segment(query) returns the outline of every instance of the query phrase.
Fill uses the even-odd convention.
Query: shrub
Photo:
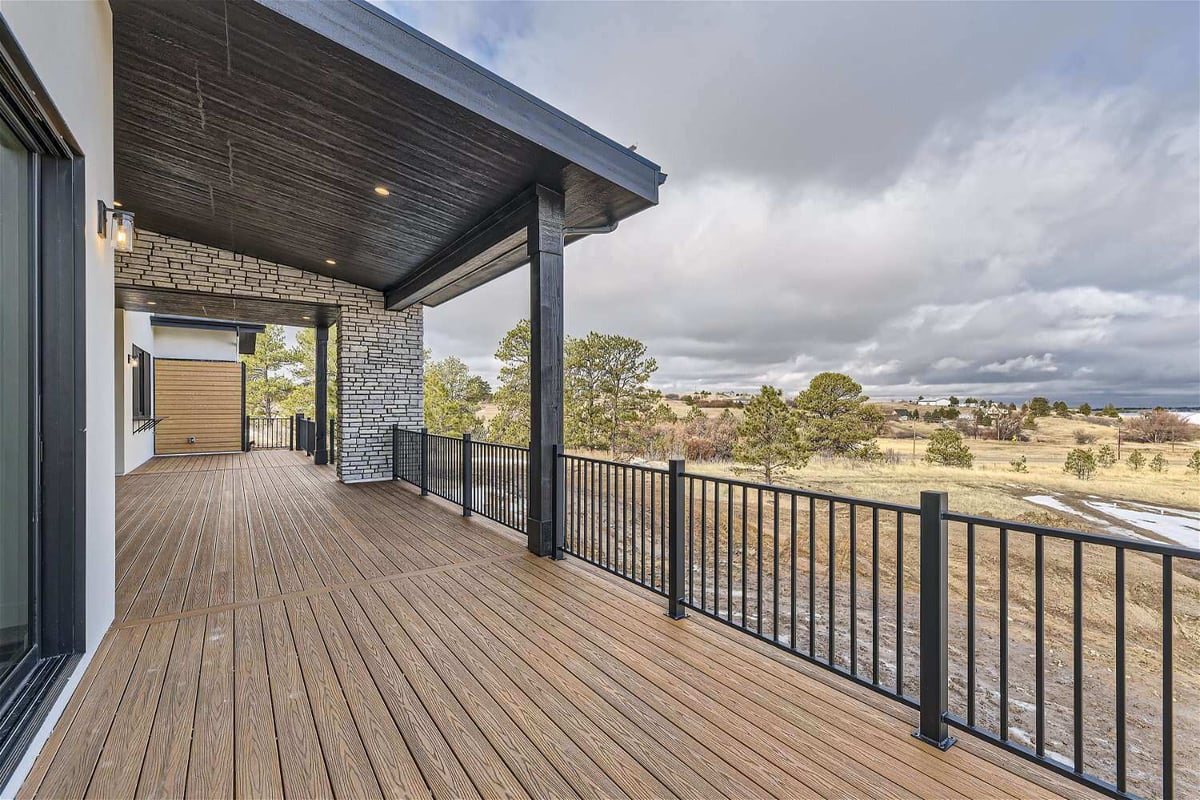
[[[1096,434],[1083,428],[1078,428],[1073,431],[1073,434],[1076,444],[1082,445],[1091,444],[1096,441]]]
[[[1107,445],[1102,445],[1097,452],[1097,464],[1103,468],[1110,468],[1115,464],[1116,460],[1115,454],[1111,446]]]
[[[1167,461],[1162,453],[1157,453],[1150,462],[1149,466],[1152,471],[1156,473],[1161,473],[1167,470]]]
[[[1091,479],[1096,469],[1096,458],[1090,449],[1075,448],[1068,453],[1064,467],[1064,470],[1082,480]]]
[[[1146,463],[1146,459],[1141,450],[1134,450],[1127,459],[1128,466],[1135,471],[1139,471]]]
[[[1017,459],[1010,462],[1011,471],[1022,473],[1028,472],[1026,455],[1022,455]]]
[[[971,468],[973,461],[973,456],[968,448],[963,442],[963,438],[956,430],[945,428],[936,431],[931,435],[924,459],[927,463],[956,467]]]
[[[1196,450],[1191,455],[1187,464],[1187,469],[1195,474],[1200,475],[1200,450]]]

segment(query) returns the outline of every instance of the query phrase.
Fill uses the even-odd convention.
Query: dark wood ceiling
[[[115,306],[131,311],[257,324],[276,324],[300,327],[337,324],[340,312],[337,306],[311,304],[218,294],[211,294],[142,287],[116,286],[115,291]]]
[[[464,232],[536,181],[566,193],[567,225],[594,225],[628,216],[657,202],[658,168],[487,73],[378,12],[349,1],[279,5],[280,13],[252,0],[173,2],[114,0],[116,199],[136,215],[138,227],[287,264],[383,291],[398,284]],[[337,38],[362,37],[358,50]],[[461,68],[465,83],[445,84]],[[391,190],[386,198],[374,193],[379,184]],[[426,80],[431,63],[442,71]],[[553,150],[544,143],[565,142]]]

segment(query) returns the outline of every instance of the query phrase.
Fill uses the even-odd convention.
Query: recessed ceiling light
[[[311,316],[305,315],[301,317],[303,318],[301,319],[307,320],[311,320],[312,318]]]
[[[122,203],[120,201],[114,200],[113,202],[113,206],[117,208],[118,208],[122,207]]]
[[[147,305],[153,306],[157,304],[156,301],[147,301]]]
[[[377,195],[385,197],[390,195],[390,190],[383,186],[374,186],[374,191]]]
[[[337,264],[336,260],[332,259],[325,259],[325,263],[328,265],[332,266]]]

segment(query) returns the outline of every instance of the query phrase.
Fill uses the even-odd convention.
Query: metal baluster
[[[1073,660],[1074,698],[1073,710],[1074,722],[1074,772],[1080,775],[1084,769],[1084,751],[1083,730],[1084,724],[1083,691],[1084,669],[1083,636],[1083,555],[1082,542],[1076,540],[1073,545]]]
[[[1044,705],[1045,689],[1045,597],[1044,574],[1045,565],[1044,550],[1044,536],[1035,535],[1035,720],[1035,751],[1039,757],[1045,757],[1045,709]],[[1081,576],[1076,575],[1076,584]]]
[[[1008,627],[1008,529],[1000,528],[1000,643],[999,663],[1000,669],[1000,737],[1002,741],[1008,741],[1008,662],[1009,650]]]
[[[968,523],[967,528],[967,720],[969,726],[974,727],[976,710],[976,586],[975,527],[974,523]]]
[[[1118,792],[1127,792],[1127,773],[1126,708],[1126,662],[1125,549],[1118,546],[1115,550],[1116,563],[1115,568],[1115,613],[1116,663],[1115,667],[1116,761],[1116,779]]]

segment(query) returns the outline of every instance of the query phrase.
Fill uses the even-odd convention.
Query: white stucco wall
[[[220,331],[186,328],[154,327],[154,352],[156,357],[162,358],[212,360],[223,361],[237,361],[238,336],[232,331]]]
[[[97,235],[96,200],[113,201],[113,86],[111,9],[105,0],[58,1],[38,0],[0,0],[0,11],[85,155],[86,332],[87,432],[86,496],[87,512],[86,579],[86,636],[88,652],[92,653],[113,619],[115,566],[115,384],[113,368],[114,332],[113,255],[106,241]],[[69,694],[69,686],[7,787],[1,793],[11,793],[23,778]]]

